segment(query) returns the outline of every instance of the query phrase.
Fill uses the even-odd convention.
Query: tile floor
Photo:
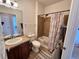
[[[36,53],[32,51],[31,51],[30,55],[28,59],[33,59],[37,56],[40,51],[37,53]],[[40,50],[43,50],[49,53],[51,52],[47,51],[49,50],[43,47],[40,47]]]

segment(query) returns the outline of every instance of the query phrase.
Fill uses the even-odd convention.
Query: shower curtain
[[[49,16],[51,16],[50,28],[49,37],[49,43],[48,47],[51,52],[58,47],[59,38],[60,34],[60,29],[63,24],[64,19],[63,21],[64,17],[63,13],[56,13]]]

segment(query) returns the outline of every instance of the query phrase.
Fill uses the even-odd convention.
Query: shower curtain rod
[[[42,14],[43,15],[55,14],[55,13],[66,12],[71,10],[64,10],[62,11],[54,12],[52,13]]]

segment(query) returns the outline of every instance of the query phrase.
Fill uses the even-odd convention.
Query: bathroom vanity
[[[29,42],[30,40],[30,38],[24,36],[20,37],[22,38],[22,41],[17,44],[13,45],[6,45],[6,48],[8,59],[28,59],[29,55],[31,51],[32,47],[31,43]]]

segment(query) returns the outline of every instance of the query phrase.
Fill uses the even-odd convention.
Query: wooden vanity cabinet
[[[32,45],[28,42],[26,42],[22,44],[13,48],[8,51],[7,50],[8,59],[28,59],[29,56],[32,48]]]

